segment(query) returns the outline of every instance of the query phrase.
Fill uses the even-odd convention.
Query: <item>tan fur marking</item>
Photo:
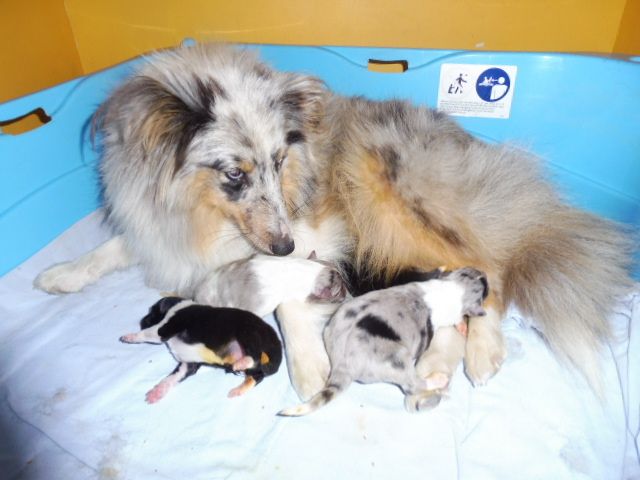
[[[200,355],[204,363],[215,365],[224,365],[226,362],[213,351],[206,347],[202,347],[200,351]]]
[[[236,358],[232,355],[227,355],[222,359],[224,365],[232,365],[236,360]]]
[[[282,178],[281,182],[284,201],[289,215],[293,215],[299,207],[298,203],[303,199],[299,199],[300,177],[301,172],[300,167],[300,160],[294,149],[290,149],[288,155],[282,174]]]
[[[241,385],[232,389],[227,396],[234,397],[242,395],[253,388],[257,384],[254,378],[250,376],[247,376]]]
[[[255,168],[255,164],[253,162],[249,162],[249,161],[244,160],[240,162],[239,167],[243,172],[247,173],[247,174],[252,172]]]
[[[229,213],[224,210],[225,203],[222,195],[217,193],[215,189],[211,188],[212,179],[211,178],[212,173],[205,171],[201,171],[196,173],[189,189],[192,207],[190,212],[192,229],[191,237],[196,250],[201,256],[206,257],[211,247],[215,242],[219,235],[219,227],[224,217],[229,218]]]
[[[232,220],[248,239],[261,249],[268,250],[271,239],[268,229],[268,216],[269,212],[261,211],[260,204],[252,205],[248,208],[241,203],[229,201],[224,194],[217,189],[207,170],[195,174],[191,190],[194,196],[192,212],[193,238],[198,251],[205,256],[212,243],[218,238],[220,222],[225,219]]]
[[[505,306],[498,291],[494,290],[490,285],[490,290],[487,298],[483,301],[483,305],[485,309],[494,309],[501,316],[503,315],[505,310]]]
[[[391,275],[405,267],[418,267],[431,269],[443,264],[453,269],[471,265],[484,270],[486,262],[480,253],[472,249],[472,242],[462,240],[466,235],[449,227],[425,228],[429,225],[437,225],[436,221],[429,218],[429,223],[425,224],[425,217],[418,218],[413,208],[394,190],[382,161],[367,152],[358,157],[349,159],[343,163],[335,186],[343,198],[355,233],[358,238],[356,254],[356,266],[361,267],[367,265],[372,271]],[[461,248],[463,242],[466,248]]]
[[[165,98],[156,100],[160,103],[156,105],[154,110],[143,122],[139,132],[142,139],[143,148],[148,152],[155,149],[161,142],[163,137],[175,130],[176,126],[174,121],[175,117],[178,113],[175,108],[175,101],[168,98]]]
[[[320,228],[320,226],[324,221],[336,216],[343,217],[345,216],[344,211],[345,210],[337,194],[327,194],[321,198],[320,202],[314,206],[312,210],[313,214],[313,218],[311,223],[314,228]]]

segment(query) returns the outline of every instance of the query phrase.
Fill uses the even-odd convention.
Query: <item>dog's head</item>
[[[140,328],[145,329],[158,324],[163,320],[171,308],[183,301],[183,298],[175,297],[164,297],[152,305],[147,314],[140,321]]]
[[[487,276],[481,271],[471,267],[466,267],[442,273],[442,277],[456,282],[464,287],[464,293],[462,298],[463,314],[472,317],[485,315],[486,313],[483,307],[483,302],[487,297],[489,293],[489,286]]]
[[[327,265],[319,274],[316,279],[314,287],[308,298],[308,300],[315,302],[340,303],[345,300],[347,293],[346,283],[338,271],[334,268]]]
[[[129,157],[139,158],[144,167],[129,172],[132,176],[145,170],[148,184],[142,197],[162,207],[158,210],[191,217],[192,234],[197,236],[202,231],[213,232],[221,217],[227,220],[261,252],[285,256],[294,250],[290,217],[307,200],[312,188],[312,178],[303,161],[308,154],[307,140],[317,127],[321,116],[325,91],[323,83],[312,77],[274,71],[260,62],[251,52],[220,45],[200,45],[157,54],[112,96],[99,113],[106,140],[123,143]],[[109,178],[104,178],[108,195]]]
[[[307,260],[311,260],[321,267],[317,275],[314,280],[312,290],[307,299],[308,301],[326,303],[340,303],[345,300],[348,292],[347,286],[347,282],[336,266],[330,262],[318,259],[316,252],[312,251]]]

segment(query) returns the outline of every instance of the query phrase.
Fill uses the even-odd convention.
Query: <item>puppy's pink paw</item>
[[[137,333],[132,333],[121,336],[119,340],[124,343],[137,343]]]
[[[456,330],[462,335],[465,337],[469,336],[468,335],[468,327],[467,322],[464,320],[455,325]]]
[[[164,383],[160,383],[152,389],[146,393],[145,399],[147,403],[152,404],[156,403],[164,397],[170,389],[170,386]]]
[[[253,367],[255,363],[252,357],[248,356],[244,356],[232,364],[232,367],[233,371],[243,371],[245,370]]]
[[[234,398],[240,396],[244,393],[244,390],[240,387],[235,387],[228,392],[228,398]]]
[[[448,385],[450,380],[448,375],[444,373],[440,372],[433,372],[425,379],[428,385],[427,390],[440,390],[446,388]]]
[[[248,391],[256,385],[256,382],[253,377],[247,376],[242,384],[230,390],[228,394],[228,398],[232,398],[237,397],[242,395]]]

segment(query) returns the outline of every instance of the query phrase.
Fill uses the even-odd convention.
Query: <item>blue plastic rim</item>
[[[534,152],[545,160],[553,179],[570,202],[578,206],[635,227],[640,225],[640,64],[635,61],[603,56],[554,54],[342,47],[319,47],[253,45],[245,47],[258,49],[262,57],[276,68],[318,75],[336,92],[347,95],[363,95],[373,99],[401,98],[436,107],[440,67],[445,63],[518,66],[517,83],[509,119],[457,118],[464,128],[487,141],[514,143]],[[0,135],[0,274],[4,274],[31,256],[67,228],[100,205],[99,184],[96,167],[99,154],[93,149],[88,127],[92,114],[117,84],[133,71],[136,60],[0,105],[0,121],[15,118],[41,107],[53,120],[37,129],[17,136]],[[403,74],[378,73],[367,70],[369,59],[386,61],[405,60],[409,67]]]

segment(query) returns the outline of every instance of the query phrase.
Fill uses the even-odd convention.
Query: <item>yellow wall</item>
[[[479,49],[498,50],[612,52],[627,0],[395,0],[327,0],[323,1],[287,0],[246,0],[242,1],[216,0],[66,0],[67,11],[72,25],[83,67],[87,72],[95,70],[157,47],[174,45],[186,36],[202,39],[222,39],[248,42],[393,46],[403,47]]]
[[[188,36],[201,40],[222,40],[263,43],[357,45],[495,50],[590,52],[640,54],[640,0],[311,0],[0,0],[0,101],[40,89],[85,73],[89,73],[154,49],[175,45]]]
[[[627,0],[625,9],[616,40],[613,51],[617,53],[640,55],[640,0]]]
[[[83,73],[69,23],[62,0],[0,0],[0,102],[30,93],[75,77]]]

